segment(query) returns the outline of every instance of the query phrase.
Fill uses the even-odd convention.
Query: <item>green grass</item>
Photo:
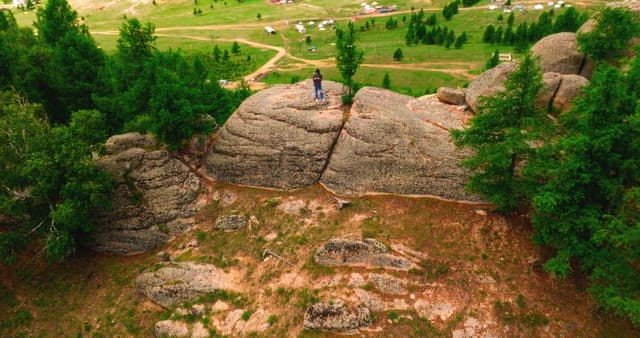
[[[320,31],[312,27],[307,26],[308,34],[300,34],[293,27],[294,23],[336,18],[338,27],[344,28],[348,19],[352,19],[360,9],[359,3],[348,0],[307,0],[284,6],[274,5],[262,0],[226,0],[204,0],[179,0],[170,2],[158,1],[156,7],[152,3],[132,5],[130,1],[120,1],[113,4],[95,1],[76,2],[79,15],[89,27],[102,49],[110,53],[116,50],[117,32],[125,18],[138,17],[142,22],[149,21],[156,24],[157,46],[159,50],[181,49],[185,54],[211,52],[215,43],[223,49],[230,49],[231,43],[220,39],[244,38],[253,41],[284,48],[295,57],[331,63],[335,62],[335,30]],[[485,62],[496,48],[505,53],[513,53],[513,47],[488,45],[481,42],[482,35],[487,24],[506,25],[506,19],[501,22],[497,20],[499,11],[488,11],[483,1],[470,10],[462,10],[448,22],[441,16],[441,8],[449,0],[409,0],[391,1],[378,1],[382,5],[397,4],[400,11],[424,8],[428,15],[436,12],[438,25],[445,25],[460,35],[465,30],[470,40],[460,49],[424,45],[406,46],[404,38],[411,13],[400,13],[392,17],[400,22],[398,28],[388,31],[384,26],[389,17],[361,16],[355,23],[357,34],[357,44],[365,53],[364,63],[377,66],[362,66],[354,79],[363,85],[381,86],[385,72],[391,75],[391,90],[418,97],[441,86],[459,87],[468,82],[470,77],[480,73]],[[310,65],[303,69],[287,70],[282,61],[279,69],[275,69],[264,79],[268,83],[290,83],[292,79],[306,79],[315,67]],[[275,55],[275,51],[255,48],[242,45],[244,55],[251,55],[253,66],[243,71],[249,74]],[[529,11],[524,13],[515,12],[515,26],[524,21],[533,22],[539,17],[541,11]],[[18,22],[22,26],[31,25],[35,19],[35,11],[14,13]],[[334,68],[324,69],[327,79],[336,80],[340,78]],[[393,53],[398,47],[403,50],[404,58],[400,61],[392,60]],[[262,28],[267,25],[271,25],[279,32],[275,35],[266,35]],[[315,53],[307,50],[306,35],[311,37],[311,45],[319,47]],[[193,8],[200,8],[203,13],[197,16],[193,14]],[[368,21],[370,29],[363,32],[359,31]],[[405,69],[393,68],[407,64]],[[256,19],[259,12],[262,19]]]

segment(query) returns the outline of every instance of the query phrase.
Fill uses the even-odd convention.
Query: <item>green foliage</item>
[[[619,56],[622,50],[627,47],[629,40],[640,33],[640,27],[633,13],[627,8],[606,8],[596,16],[597,23],[592,31],[578,36],[578,41],[581,51],[598,61],[603,60],[610,60]]]
[[[403,58],[404,57],[403,52],[401,48],[397,48],[394,53],[393,56],[394,60],[399,61],[401,61]]]
[[[533,198],[533,222],[536,232],[534,239],[537,243],[553,247],[558,253],[545,264],[545,268],[559,276],[567,276],[572,270],[572,261],[578,261],[580,268],[590,274],[590,290],[603,306],[627,317],[636,325],[640,324],[640,272],[637,264],[640,259],[639,245],[640,241],[639,194],[640,164],[640,116],[637,109],[637,91],[630,90],[636,86],[634,79],[638,65],[636,57],[627,76],[611,66],[601,65],[594,74],[590,84],[574,104],[572,111],[559,120],[562,136],[542,149],[548,156],[533,168],[542,184]]]
[[[77,239],[93,230],[92,214],[110,207],[111,178],[108,174],[97,167],[93,161],[92,152],[98,150],[95,143],[104,141],[104,125],[101,114],[96,111],[81,111],[73,114],[69,126],[60,125],[52,128],[41,117],[42,112],[39,106],[30,104],[16,94],[4,92],[0,107],[0,129],[5,131],[0,138],[0,184],[6,188],[0,194],[0,213],[14,217],[19,221],[2,235],[2,252],[8,254],[3,260],[10,263],[14,255],[24,244],[23,236],[38,234],[44,239],[47,256],[53,260],[61,260],[74,252]]]
[[[385,75],[383,79],[382,86],[382,87],[386,89],[390,89],[391,85],[391,81],[390,78],[389,73],[385,73]]]
[[[39,8],[36,12],[37,19],[34,25],[38,32],[38,36],[45,44],[54,45],[57,43],[69,33],[76,35],[79,33],[81,28],[78,24],[77,12],[72,9],[66,0],[48,0],[46,6]]]
[[[480,193],[504,211],[513,211],[527,196],[534,182],[518,170],[522,164],[532,160],[536,153],[531,144],[541,139],[545,131],[550,129],[549,122],[542,111],[536,108],[537,96],[542,87],[541,72],[536,62],[530,55],[526,55],[516,71],[512,72],[505,83],[505,90],[489,98],[482,98],[478,111],[478,115],[470,121],[469,127],[465,130],[453,130],[452,135],[457,146],[472,148],[476,153],[462,163],[475,173],[466,187],[473,192]]]
[[[337,55],[336,59],[337,67],[341,73],[344,84],[348,86],[349,90],[348,95],[352,95],[354,91],[353,88],[353,77],[363,60],[363,52],[357,48],[356,43],[355,29],[353,23],[349,22],[346,31],[340,29],[336,29],[336,36],[337,38],[336,43]]]
[[[488,70],[493,68],[499,64],[500,63],[499,56],[499,51],[497,48],[494,53],[492,55],[487,61],[485,65],[485,70]]]

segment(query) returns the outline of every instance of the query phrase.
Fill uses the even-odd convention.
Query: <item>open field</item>
[[[401,87],[392,81],[392,89],[404,93],[422,94],[426,88],[437,86],[460,86],[481,72],[485,62],[496,48],[505,53],[512,53],[514,48],[507,46],[493,46],[482,43],[481,38],[487,24],[506,25],[506,13],[503,23],[497,20],[500,11],[489,11],[484,0],[472,7],[460,9],[460,13],[447,22],[441,14],[442,6],[449,2],[442,0],[423,0],[379,1],[380,5],[398,4],[398,13],[365,15],[356,15],[360,9],[360,1],[350,0],[329,1],[325,0],[299,1],[294,4],[276,5],[264,0],[174,0],[157,0],[155,5],[149,0],[128,1],[116,0],[108,2],[78,0],[69,2],[79,13],[102,48],[108,52],[115,51],[118,30],[124,19],[134,17],[155,23],[159,49],[180,49],[187,54],[196,52],[206,53],[211,51],[214,44],[229,45],[229,40],[243,39],[286,49],[287,55],[305,62],[309,68],[324,67],[331,79],[335,73],[329,69],[335,62],[335,31],[330,29],[321,31],[307,25],[307,34],[300,34],[293,27],[294,23],[324,20],[334,18],[338,27],[345,28],[347,22],[357,16],[356,23],[358,46],[365,52],[365,65],[356,76],[356,80],[368,85],[380,85],[382,77],[387,73],[396,78],[403,78],[410,72],[412,78]],[[445,25],[459,34],[466,31],[469,41],[460,49],[424,45],[406,46],[404,40],[411,11],[423,8],[428,15],[437,14],[437,25]],[[275,66],[268,71],[289,74],[284,76],[267,76],[268,82],[290,81],[291,77],[304,77],[308,71],[293,71]],[[275,55],[273,51],[266,49],[254,49],[245,45],[251,57],[264,62]],[[522,13],[515,11],[515,25],[525,21],[534,22],[542,11],[529,10]],[[16,12],[16,17],[21,25],[30,25],[35,19],[35,13],[31,12]],[[384,26],[390,16],[399,21],[399,27],[388,31]],[[404,56],[402,61],[394,61],[392,56],[397,47],[402,49]],[[264,34],[263,28],[269,24],[277,30],[277,35]],[[581,9],[597,1],[575,3]],[[193,9],[201,9],[202,15],[193,15]],[[307,50],[310,45],[315,46],[318,51],[312,52]],[[312,39],[309,45],[304,41],[307,35]],[[368,24],[370,28],[364,32],[361,28]],[[419,80],[420,75],[425,75],[424,81]],[[397,65],[408,65],[404,70]],[[532,5],[534,1],[522,1]]]

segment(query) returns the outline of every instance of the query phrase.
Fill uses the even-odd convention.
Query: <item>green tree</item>
[[[497,48],[495,51],[487,61],[486,60],[485,66],[485,70],[488,70],[493,68],[499,64],[500,63],[499,56],[499,51]]]
[[[386,89],[390,89],[391,87],[391,81],[389,73],[385,73],[382,83],[382,87]]]
[[[48,0],[46,6],[39,8],[36,12],[36,21],[34,25],[38,32],[38,38],[45,43],[49,45],[54,45],[61,39],[66,36],[69,32],[76,34],[80,31],[81,27],[78,23],[77,14],[70,6],[66,0]],[[87,29],[83,27],[82,29]]]
[[[234,42],[232,45],[231,52],[235,55],[239,54],[240,52],[240,48],[239,44],[235,41]]]
[[[607,8],[597,15],[597,22],[595,28],[590,32],[578,35],[578,42],[581,51],[599,61],[612,59],[620,55],[621,51],[627,47],[631,38],[638,35],[639,29],[638,23],[634,18],[633,13],[627,8]]]
[[[514,12],[511,12],[507,20],[507,22],[508,26],[512,26],[514,24],[515,18]]]
[[[364,53],[356,47],[356,38],[354,24],[350,21],[346,31],[339,29],[336,30],[337,41],[336,39],[337,58],[336,56],[337,67],[341,74],[345,85],[348,87],[348,94],[350,97],[353,93],[353,78],[359,66],[362,62]]]
[[[403,52],[401,48],[397,48],[394,53],[393,56],[394,60],[399,61],[401,61],[402,60],[404,56],[403,57]]]
[[[494,41],[495,27],[491,24],[487,26],[483,34],[483,36],[482,41],[486,43],[491,43]]]
[[[534,59],[528,53],[523,59],[518,68],[508,76],[504,90],[491,97],[483,98],[478,109],[478,114],[471,120],[468,129],[451,131],[456,146],[474,149],[475,154],[463,162],[464,166],[475,172],[466,187],[471,191],[479,193],[498,206],[500,210],[508,212],[514,210],[528,198],[533,184],[530,178],[517,170],[524,163],[532,160],[536,152],[532,145],[541,139],[544,132],[551,129],[545,114],[536,107],[537,96],[542,87],[542,79],[539,67]]]
[[[221,55],[222,53],[218,45],[216,44],[214,47],[213,52],[213,56],[215,61],[218,62],[221,60]]]
[[[4,131],[0,136],[0,184],[4,187],[0,192],[0,213],[14,218],[16,222],[6,231],[0,234],[0,250],[2,262],[9,263],[15,260],[15,256],[28,241],[30,236],[37,236],[43,240],[44,251],[50,260],[59,261],[74,253],[78,239],[93,231],[94,225],[91,217],[95,212],[110,208],[110,192],[113,184],[110,176],[95,165],[92,153],[98,149],[95,144],[103,141],[106,136],[102,115],[96,111],[82,111],[74,113],[68,126],[61,125],[51,128],[44,119],[41,107],[27,102],[15,93],[4,92],[0,101],[0,129]]]
[[[311,44],[312,42],[312,40],[310,36],[308,34],[305,39],[305,43],[307,44]]]
[[[626,78],[619,70],[607,65],[601,65],[593,75],[591,82],[574,104],[570,113],[562,115],[558,122],[561,134],[556,142],[546,145],[541,151],[549,154],[534,168],[540,182],[544,182],[533,198],[533,224],[536,232],[534,239],[537,243],[553,247],[557,254],[544,265],[546,269],[560,276],[567,276],[575,265],[590,275],[590,290],[603,306],[629,318],[636,325],[640,324],[640,270],[638,264],[640,257],[638,234],[640,230],[640,190],[638,184],[640,177],[640,116],[637,107],[637,93],[630,90],[635,87],[633,73],[640,71],[635,63]]]

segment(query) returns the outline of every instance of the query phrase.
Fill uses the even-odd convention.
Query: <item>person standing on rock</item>
[[[312,79],[313,79],[315,97],[315,101],[316,101],[320,100],[325,101],[325,99],[322,87],[322,78],[323,80],[322,74],[321,74],[319,69],[316,69]]]

